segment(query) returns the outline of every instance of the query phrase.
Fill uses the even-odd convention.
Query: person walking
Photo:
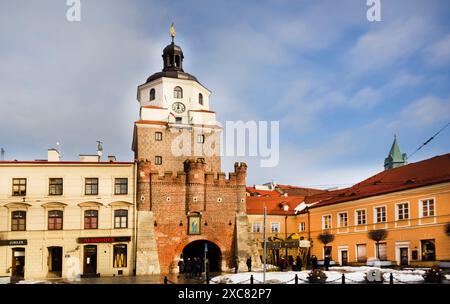
[[[296,270],[298,271],[302,271],[302,261],[299,255],[298,257],[297,255],[296,260]]]
[[[316,256],[314,254],[311,258],[312,270],[314,270],[318,269],[318,261]]]
[[[192,263],[190,258],[187,258],[185,262],[184,269],[184,277],[187,279],[191,277],[192,267]]]
[[[246,264],[248,268],[248,271],[251,272],[252,270],[251,271],[252,265],[252,260],[250,256],[247,258]]]
[[[179,273],[181,275],[183,274],[185,270],[185,266],[182,254],[178,263]]]
[[[325,257],[324,262],[325,270],[327,271],[329,270],[330,260],[331,259],[329,255],[327,254]]]
[[[291,255],[290,254],[288,258],[289,266],[292,268],[290,269],[294,271],[295,266],[295,262],[293,256]]]

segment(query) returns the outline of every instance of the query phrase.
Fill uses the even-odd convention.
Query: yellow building
[[[18,278],[33,279],[53,277],[75,278],[81,275],[105,276],[133,274],[134,267],[135,171],[134,163],[121,163],[112,158],[107,162],[100,162],[98,156],[82,156],[82,162],[68,162],[60,161],[57,151],[49,149],[49,159],[45,161],[18,162],[14,161],[0,162],[0,276],[13,276]]]
[[[285,211],[288,220],[283,220],[272,211],[268,212],[267,223],[280,222],[280,234],[282,239],[293,234],[311,240],[311,255],[316,255],[320,261],[329,253],[333,262],[342,265],[374,265],[428,266],[438,264],[443,261],[450,261],[450,238],[446,231],[446,226],[450,221],[450,153],[415,163],[390,166],[388,162],[385,170],[351,187],[333,191],[326,191],[306,196],[300,209],[292,196],[289,211]],[[270,205],[273,198],[261,196],[250,200],[254,206],[258,200],[260,205]],[[261,210],[249,215],[252,225],[261,221]],[[375,230],[386,236],[377,243],[368,235]],[[321,234],[331,234],[332,241],[325,246],[319,239]],[[255,232],[255,236],[262,240],[262,234]],[[283,212],[282,205],[279,205],[279,214]],[[282,197],[277,200],[287,200]]]

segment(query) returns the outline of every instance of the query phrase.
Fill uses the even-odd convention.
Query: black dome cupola
[[[183,62],[184,56],[181,47],[175,45],[174,40],[176,34],[173,22],[170,28],[170,33],[172,38],[172,42],[164,48],[162,58],[163,56],[163,71],[183,71]]]

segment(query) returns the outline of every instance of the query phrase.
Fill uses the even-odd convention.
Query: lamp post
[[[288,249],[286,241],[287,242],[288,235],[287,230],[287,220],[288,216],[286,210],[285,213],[286,211],[285,218],[285,245],[286,245],[285,252],[285,257],[287,261],[288,257]]]
[[[266,206],[264,206],[264,211],[263,230],[263,283],[265,283],[266,277],[266,252],[267,248],[266,233]]]

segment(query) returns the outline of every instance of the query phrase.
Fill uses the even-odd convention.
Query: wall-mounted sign
[[[27,240],[0,240],[0,246],[22,246],[27,245]]]
[[[285,241],[271,242],[267,242],[267,249],[272,249],[289,248],[297,248],[302,246],[299,246],[299,241],[295,240],[292,241]],[[262,243],[262,247],[264,244],[265,243]]]
[[[84,237],[78,238],[77,242],[81,244],[92,243],[108,243],[125,242],[129,242],[131,241],[131,237],[129,236],[124,236],[120,237]]]

